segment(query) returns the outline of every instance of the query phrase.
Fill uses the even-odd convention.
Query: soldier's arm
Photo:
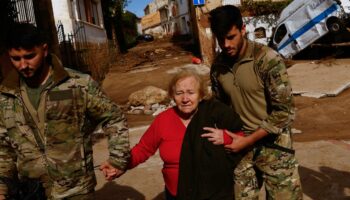
[[[126,119],[121,109],[104,94],[97,83],[91,79],[90,79],[87,91],[87,109],[90,117],[94,120],[96,120],[101,124],[104,131],[108,136],[109,142],[108,141],[109,157],[108,162],[114,167],[123,170],[126,168],[130,155],[129,137],[127,123]]]
[[[292,122],[294,118],[294,107],[291,86],[288,77],[286,68],[280,56],[271,50],[264,54],[262,58],[257,63],[261,78],[264,82],[266,98],[268,109],[268,115],[266,119],[264,119],[257,130],[245,137],[242,137],[232,134],[229,135],[233,138],[233,142],[225,147],[235,152],[238,152],[247,147],[253,145],[270,134],[278,134],[282,133],[284,128],[288,127]]]
[[[1,112],[0,127],[0,196],[2,195],[4,196],[8,194],[8,185],[6,184],[6,180],[13,180],[16,172],[17,172],[15,163],[16,161],[16,154],[9,141],[9,137],[7,135],[7,130],[3,122],[4,122],[2,117],[3,115]]]
[[[290,126],[294,118],[294,105],[291,84],[289,80],[286,67],[282,59],[278,54],[271,50],[267,54],[265,60],[265,74],[264,81],[267,97],[268,110],[269,116],[261,122],[260,127],[270,133],[274,134],[278,134],[282,132],[284,128]]]

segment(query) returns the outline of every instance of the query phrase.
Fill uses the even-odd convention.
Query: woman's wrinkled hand
[[[202,133],[201,137],[206,138],[211,142],[216,145],[220,145],[224,144],[224,140],[223,131],[222,129],[213,128],[209,127],[205,127],[202,129],[208,132],[203,134]]]

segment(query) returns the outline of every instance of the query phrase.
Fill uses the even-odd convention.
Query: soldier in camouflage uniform
[[[222,101],[230,105],[240,116],[244,124],[245,137],[230,134],[233,139],[233,143],[225,147],[235,152],[247,152],[235,170],[235,199],[258,199],[259,188],[261,187],[261,180],[264,182],[268,199],[282,199],[291,200],[302,199],[302,192],[298,170],[298,164],[292,148],[291,126],[294,116],[294,107],[291,88],[286,69],[281,57],[274,51],[268,47],[247,40],[245,36],[246,32],[239,9],[231,5],[216,8],[210,12],[211,29],[217,39],[222,50],[213,63],[210,73],[211,77],[213,94]]]
[[[46,199],[93,199],[96,182],[93,163],[91,134],[97,125],[101,125],[109,138],[109,163],[120,171],[125,169],[129,156],[129,145],[128,130],[126,120],[120,108],[110,100],[106,96],[100,89],[97,83],[88,75],[64,68],[58,58],[48,52],[48,47],[38,29],[30,24],[16,24],[13,28],[10,36],[7,40],[8,44],[8,52],[14,68],[5,78],[0,88],[0,181],[0,199],[4,199],[8,193],[8,187],[3,180],[9,179],[30,180],[35,180],[41,183],[45,189]]]

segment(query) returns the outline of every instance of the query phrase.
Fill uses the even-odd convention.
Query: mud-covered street
[[[305,199],[350,199],[350,163],[348,157],[350,150],[350,125],[349,121],[350,115],[350,89],[346,89],[335,97],[314,98],[295,95],[295,101],[297,113],[293,128],[298,131],[294,135],[296,154],[300,164],[300,171]],[[178,45],[174,44],[169,40],[162,39],[147,43],[143,43],[132,49],[119,60],[110,70],[103,83],[103,88],[112,99],[121,105],[125,105],[131,93],[150,85],[158,87],[166,90],[169,79],[172,75],[169,71],[189,65],[197,67],[191,63],[192,54]],[[104,179],[98,171],[97,199],[163,199],[163,193],[164,186],[161,173],[162,163],[157,154],[145,163],[136,168],[129,171],[119,179],[108,183]],[[131,147],[136,143],[153,119],[153,115],[132,115],[127,115],[130,128],[130,135]],[[104,139],[95,144],[95,160],[96,166],[106,158],[106,144]],[[349,59],[338,59],[337,63],[349,63]],[[295,61],[289,61],[287,65],[292,65]],[[297,61],[307,63],[312,61]],[[333,80],[338,77],[328,77]],[[203,78],[209,79],[207,75]],[[333,70],[337,70],[336,65]]]

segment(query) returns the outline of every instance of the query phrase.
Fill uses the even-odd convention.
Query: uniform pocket
[[[46,104],[46,116],[47,120],[68,120],[68,121],[72,120],[75,116],[75,103],[73,95],[73,90],[62,90],[58,91],[50,91],[48,94],[48,100]]]
[[[50,177],[54,178],[54,180],[59,180],[63,178],[71,178],[78,177],[82,175],[84,171],[83,170],[82,161],[83,163],[81,148],[81,141],[67,141],[63,143],[58,143],[47,145],[46,155],[48,162],[48,170],[50,174]]]

